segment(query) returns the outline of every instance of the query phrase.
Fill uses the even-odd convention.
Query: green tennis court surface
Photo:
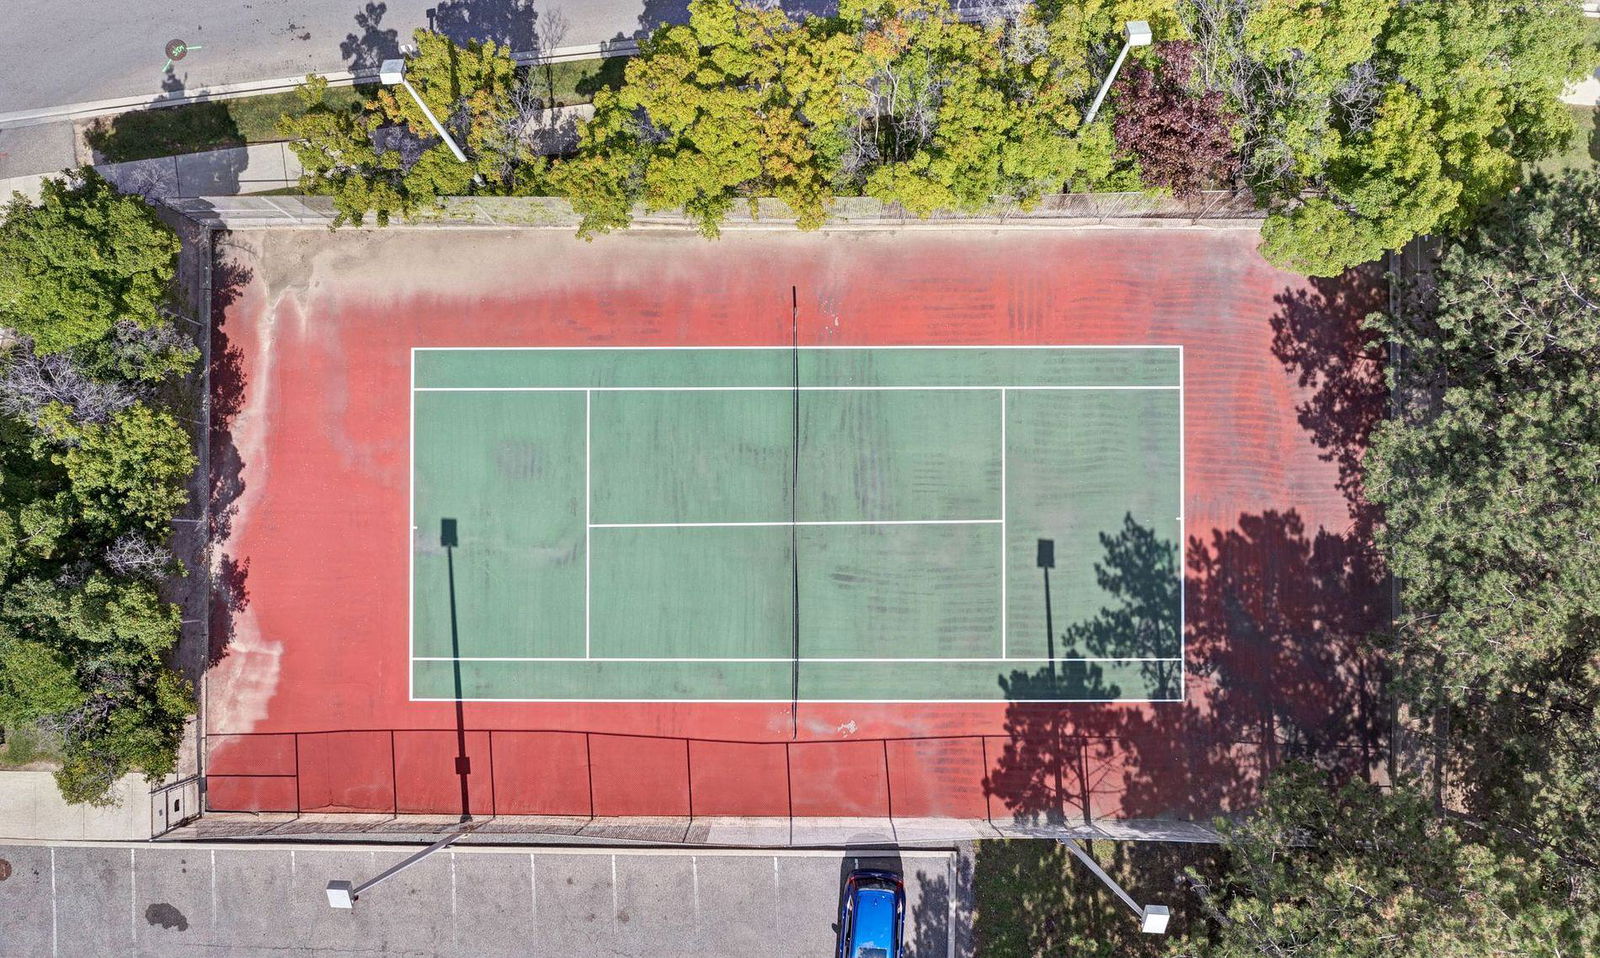
[[[412,693],[414,699],[772,701],[1166,700],[1181,697],[1181,352],[1178,347],[774,348],[657,349],[415,349],[412,358]]]

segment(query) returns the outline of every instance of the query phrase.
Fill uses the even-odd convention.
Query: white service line
[[[832,520],[697,522],[589,523],[589,529],[689,528],[766,527],[783,527],[796,526],[815,527],[838,526],[929,526],[952,525],[994,525],[1003,524],[1004,519],[960,519],[956,520]]]
[[[1025,657],[998,658],[992,657],[802,657],[800,663],[825,664],[888,663],[897,664],[920,663],[977,663],[1000,664],[1023,663],[1047,663],[1068,664],[1078,662],[1108,663],[1125,662],[1176,662],[1182,659],[1175,657],[1073,657],[1069,658]],[[417,657],[415,661],[464,662],[620,663],[768,663],[791,663],[794,657],[644,657],[613,656],[609,657],[511,656],[464,656],[456,657]]]
[[[735,385],[729,386],[414,386],[416,392],[434,393],[531,392],[575,393],[580,392],[626,393],[733,392],[892,392],[1003,391],[1177,391],[1177,385],[1061,385],[984,384],[980,385],[901,385],[763,386]]]

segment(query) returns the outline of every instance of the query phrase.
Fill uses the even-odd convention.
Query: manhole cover
[[[182,39],[174,39],[168,41],[165,46],[165,53],[168,58],[173,61],[181,60],[185,56],[189,49],[188,45]]]
[[[0,859],[0,881],[4,881],[10,877],[12,873],[12,867],[9,861],[4,859]]]

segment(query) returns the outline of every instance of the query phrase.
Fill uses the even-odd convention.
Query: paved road
[[[395,956],[471,955],[476,956],[576,955],[815,956],[831,954],[840,878],[850,862],[840,853],[526,851],[476,848],[440,852],[363,896],[352,912],[328,909],[323,889],[330,877],[362,880],[401,858],[412,849],[141,844],[116,846],[0,846],[11,873],[0,884],[0,954],[3,958],[228,955],[234,958],[320,953]],[[948,938],[951,878],[959,872],[953,854],[906,851],[900,860],[909,888],[908,939],[917,958],[947,958],[959,954]]]
[[[7,0],[7,30],[0,33],[0,115],[74,102],[147,95],[152,98],[171,91],[374,66],[409,41],[414,29],[430,25],[457,38],[492,38],[522,50],[533,49],[535,25],[559,8],[569,23],[562,45],[576,45],[634,36],[644,20],[680,18],[686,0],[556,0],[245,0],[225,4],[204,0],[124,0],[114,3],[63,3],[59,0]],[[166,72],[165,44],[175,37],[197,47]]]

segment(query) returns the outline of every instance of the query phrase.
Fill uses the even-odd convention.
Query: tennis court
[[[774,702],[1170,701],[1183,699],[1182,597],[1177,549],[1183,538],[1183,356],[1178,345],[961,347],[417,348],[411,352],[410,690],[412,700]],[[1104,569],[1109,540],[1129,523],[1152,531],[1174,580],[1159,593],[1161,628],[1130,628],[1108,648],[1078,649],[1065,642],[1072,625],[1102,617],[1119,585]],[[1051,681],[1001,684],[1016,673],[1049,675]]]

